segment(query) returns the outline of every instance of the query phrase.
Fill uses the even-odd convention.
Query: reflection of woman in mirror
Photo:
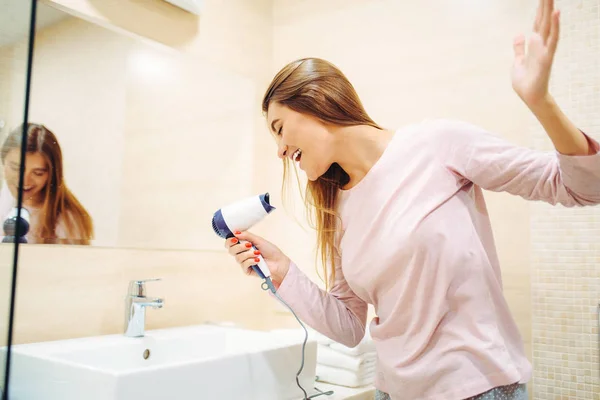
[[[55,135],[43,125],[28,123],[23,195],[23,205],[30,213],[30,230],[27,236],[28,243],[89,244],[93,235],[93,225],[91,217],[82,205],[66,186],[63,177],[62,153]],[[4,170],[4,183],[0,193],[0,218],[4,221],[5,217],[16,204],[19,181],[20,154],[22,143],[22,126],[10,133],[0,150],[0,155]]]

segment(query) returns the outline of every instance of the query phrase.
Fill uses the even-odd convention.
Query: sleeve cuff
[[[598,141],[586,134],[587,133],[582,132],[582,133],[586,138],[592,150],[592,154],[590,155],[597,155],[600,151],[600,145]]]
[[[290,297],[293,298],[293,290],[297,287],[296,283],[299,277],[302,273],[295,263],[291,260],[289,267],[289,269],[280,285],[276,291],[279,296],[287,302]],[[273,293],[269,292],[270,293],[273,297]]]
[[[598,155],[600,151],[600,146],[599,142],[584,132],[580,131],[583,134],[587,141],[589,145],[591,150],[591,154],[583,155],[569,155],[563,154],[557,151],[556,152],[560,157],[568,159],[571,158],[581,158],[592,157]]]
[[[557,152],[558,159],[560,164],[561,172],[566,185],[577,192],[592,197],[596,202],[600,197],[600,143],[582,131],[588,142],[592,151],[589,155],[567,155]]]
[[[591,154],[583,155],[569,155],[563,154],[557,151],[556,152],[561,162],[565,162],[570,164],[577,165],[593,167],[597,165],[600,154],[600,143],[596,140],[585,133],[583,131],[582,133],[586,138],[591,149]]]

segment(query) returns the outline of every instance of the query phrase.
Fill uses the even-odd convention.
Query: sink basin
[[[196,326],[147,331],[144,337],[132,338],[121,335],[111,335],[13,346],[9,398],[13,400],[128,400],[136,398],[147,400],[185,399],[236,400],[294,400],[303,398],[303,394],[296,382],[296,375],[300,367],[303,335],[248,330],[208,325]],[[300,383],[309,395],[314,393],[317,346],[316,340],[307,341],[303,372],[300,376]]]

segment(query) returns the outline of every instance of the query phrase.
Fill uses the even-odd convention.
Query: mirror
[[[222,249],[222,240],[215,235],[211,226],[211,215],[225,203],[250,193],[252,181],[239,180],[240,167],[252,164],[252,131],[257,114],[256,89],[250,80],[197,58],[193,59],[154,42],[116,32],[71,15],[39,2],[36,30],[24,190],[24,206],[30,214],[30,230],[26,237],[28,244],[51,244],[160,249]],[[3,163],[0,199],[0,216],[5,220],[16,204],[21,126],[16,106],[2,112],[6,119],[0,151]],[[9,79],[17,86],[23,86],[24,74],[16,70]],[[23,104],[23,94],[15,94],[13,104]],[[26,40],[24,36],[15,40],[20,47]],[[239,158],[238,154],[247,154],[247,160]],[[236,154],[236,160],[231,160],[229,154]]]

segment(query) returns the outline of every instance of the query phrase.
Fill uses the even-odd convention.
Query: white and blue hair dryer
[[[269,202],[269,193],[265,193],[260,195],[250,197],[223,207],[215,212],[212,219],[212,227],[216,234],[222,238],[226,239],[236,236],[232,233],[236,230],[245,231],[252,227],[275,209]],[[261,254],[258,256],[260,260],[257,265],[251,266],[263,281],[262,288],[266,290],[269,289],[274,293],[276,291],[271,281],[271,274]],[[254,246],[253,249],[258,250]]]

